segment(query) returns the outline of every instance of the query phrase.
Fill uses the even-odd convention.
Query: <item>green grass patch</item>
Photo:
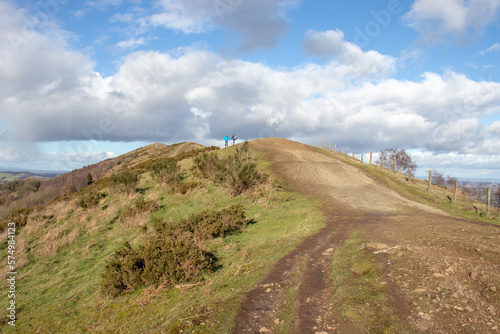
[[[231,194],[225,186],[188,174],[183,182],[193,182],[186,192],[173,192],[167,187],[157,184],[148,173],[142,174],[138,184],[142,193],[119,191],[112,182],[100,185],[100,191],[110,194],[97,205],[81,208],[75,196],[75,201],[68,200],[65,208],[60,200],[49,204],[43,214],[55,213],[58,222],[49,224],[48,220],[29,221],[28,224],[42,224],[36,230],[33,225],[23,228],[17,239],[30,247],[30,262],[20,269],[17,278],[17,327],[0,324],[0,331],[27,333],[37,331],[45,333],[107,333],[111,332],[134,333],[176,333],[180,331],[202,333],[229,333],[242,297],[265,276],[275,261],[297,246],[304,238],[316,232],[323,226],[321,213],[316,204],[306,197],[274,187],[250,189],[238,196]],[[206,250],[216,255],[219,268],[215,271],[200,271],[200,275],[195,281],[179,282],[177,287],[159,281],[154,284],[147,283],[115,298],[101,292],[102,278],[107,263],[127,242],[132,250],[137,250],[156,234],[155,221],[168,222],[184,222],[203,212],[218,212],[233,205],[245,206],[245,218],[254,220],[239,234],[223,233],[205,242]],[[39,247],[47,247],[45,239],[55,227],[60,228],[58,240],[77,234],[75,238],[43,256],[37,255]],[[19,246],[17,256],[27,256],[27,249]],[[265,162],[253,159],[260,171]],[[0,249],[0,257],[6,258],[6,249]],[[234,150],[228,149],[220,155],[230,155]]]
[[[361,245],[366,241],[361,232],[353,232],[344,243],[343,247],[334,254],[330,278],[332,282],[333,296],[332,302],[344,318],[352,323],[362,333],[399,333],[404,332],[402,324],[398,319],[390,297],[388,294],[375,260],[375,255],[367,249],[362,249]]]

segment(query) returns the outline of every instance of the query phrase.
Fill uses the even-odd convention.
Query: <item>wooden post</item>
[[[383,157],[380,157],[380,167],[383,168]]]
[[[334,147],[334,151],[338,150],[337,149],[336,146],[337,146],[335,143]]]
[[[352,158],[354,158],[355,154],[355,149],[353,146],[352,154]]]
[[[362,164],[363,162],[363,152],[361,155],[361,160],[360,160]]]
[[[458,182],[455,182],[454,192],[453,199],[455,202],[456,200],[458,186]]]
[[[370,151],[369,165],[371,166],[372,164],[372,151]]]
[[[409,176],[409,180],[411,180],[412,176],[412,169],[413,168],[409,167],[408,176]]]
[[[340,155],[341,151],[341,145],[339,145],[339,151],[338,149]]]
[[[345,149],[345,155],[347,155],[347,149]]]
[[[393,162],[393,172],[395,175],[396,171],[396,157],[394,157]]]
[[[491,198],[491,189],[489,186],[487,189],[487,214],[491,213],[490,212]]]
[[[433,171],[429,170],[429,174],[428,185],[428,192],[430,192],[431,188],[431,186],[432,172]]]

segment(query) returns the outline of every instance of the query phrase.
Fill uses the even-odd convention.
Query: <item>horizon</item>
[[[32,3],[25,0],[0,1],[0,38],[3,46],[0,80],[6,84],[0,89],[0,165],[51,171],[71,170],[117,156],[156,142],[168,144],[189,141],[222,147],[225,133],[236,133],[239,141],[267,137],[283,137],[313,146],[318,141],[331,142],[364,153],[390,148],[406,149],[421,169],[438,171],[444,175],[465,179],[472,175],[476,178],[496,179],[500,178],[500,31],[500,0],[481,2],[415,0],[407,2],[396,0],[361,0],[353,4],[327,1],[283,0],[228,1],[160,0],[150,2],[115,0],[72,2],[57,0]]]

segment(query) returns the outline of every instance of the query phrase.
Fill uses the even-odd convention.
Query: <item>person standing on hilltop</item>
[[[235,141],[237,138],[235,134],[233,133],[231,138],[233,141],[233,145],[235,145]]]
[[[228,144],[229,136],[226,134],[224,138],[225,143],[225,147],[228,147]]]

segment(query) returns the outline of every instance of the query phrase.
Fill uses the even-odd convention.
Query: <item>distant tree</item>
[[[455,177],[453,177],[447,176],[446,181],[446,185],[449,187],[454,187],[455,183],[459,182],[457,181],[459,180]]]
[[[492,199],[493,205],[500,207],[500,184],[496,185],[496,190],[493,194]]]
[[[438,171],[434,169],[432,172],[432,182],[437,185],[439,186],[443,186],[446,185],[446,181],[442,174],[438,172]]]
[[[15,180],[10,182],[9,182],[3,186],[3,190],[9,193],[14,192],[18,190],[23,186],[24,182],[25,181],[19,180]]]
[[[35,178],[31,178],[27,180],[26,181],[24,187],[28,192],[35,192],[39,189],[41,184],[40,180],[39,180]]]
[[[393,169],[394,159],[395,157],[396,161],[396,171],[404,173],[407,173],[411,167],[412,173],[414,173],[418,166],[412,159],[410,155],[406,151],[405,149],[398,150],[390,148],[392,149],[385,149],[379,152],[379,158],[378,163],[382,162],[383,167],[387,169]]]
[[[93,180],[91,173],[89,172],[87,175],[87,185],[88,185],[92,184]]]
[[[62,189],[62,194],[65,195],[69,195],[77,191],[78,190],[76,186],[72,177],[68,177],[66,183]]]

